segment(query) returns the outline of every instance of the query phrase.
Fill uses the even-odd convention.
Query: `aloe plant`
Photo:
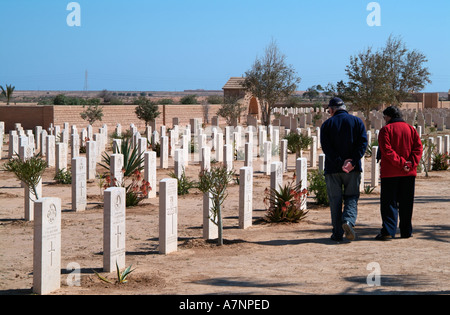
[[[122,272],[121,272],[117,263],[116,261],[117,280],[116,283],[121,284],[126,283],[128,282],[127,278],[131,272],[132,272],[136,269],[131,270],[132,265],[131,265],[128,267]],[[107,278],[102,276],[97,272],[94,270],[93,270],[99,279],[107,283],[112,284],[114,283],[108,279]]]
[[[118,153],[123,155],[124,159],[123,166],[124,172],[123,176],[126,177],[132,176],[136,170],[141,171],[144,169],[144,158],[143,154],[139,152],[137,147],[132,144],[128,138],[127,139],[123,139]],[[109,171],[110,169],[110,156],[106,151],[102,157],[102,163],[98,164]]]
[[[272,187],[266,188],[264,202],[268,207],[266,217],[267,222],[298,222],[305,218],[308,211],[302,209],[302,205],[305,204],[308,193],[307,189],[302,189],[302,183],[294,184],[294,180],[283,186],[281,186],[276,189]]]

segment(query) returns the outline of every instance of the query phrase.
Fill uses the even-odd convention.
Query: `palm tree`
[[[2,89],[1,95],[5,96],[7,100],[7,105],[11,104],[10,103],[10,99],[15,89],[15,86],[10,85],[6,85],[6,90],[2,87],[4,86],[0,86],[1,91]]]

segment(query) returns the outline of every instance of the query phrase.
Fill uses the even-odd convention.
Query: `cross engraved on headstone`
[[[122,233],[120,231],[120,226],[117,226],[117,231],[115,235],[117,236],[117,248],[119,247],[120,241],[120,236]]]
[[[49,247],[51,247],[49,251],[48,251],[50,254],[50,266],[53,266],[53,252],[57,251],[53,248],[53,241],[51,241],[51,246]]]

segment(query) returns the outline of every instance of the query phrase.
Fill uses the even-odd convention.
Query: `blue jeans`
[[[342,225],[346,220],[354,227],[356,223],[357,213],[357,205],[360,194],[360,190],[361,172],[352,172],[350,173],[334,173],[325,175],[325,179],[327,187],[327,191],[330,204],[333,237],[340,240],[343,236],[344,232]]]

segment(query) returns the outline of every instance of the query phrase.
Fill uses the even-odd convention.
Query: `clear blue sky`
[[[367,21],[369,0],[145,0],[79,0],[81,11],[81,27],[69,27],[66,22],[68,0],[1,0],[0,13],[0,84],[14,84],[18,90],[83,90],[87,69],[89,90],[122,90],[171,91],[189,89],[221,89],[230,76],[242,76],[250,67],[257,56],[261,56],[272,38],[302,78],[299,90],[304,90],[313,85],[346,80],[345,70],[349,57],[370,46],[377,48],[383,46],[390,34],[402,37],[408,48],[419,50],[427,56],[432,82],[424,91],[449,91],[450,84],[450,0],[379,0],[381,11],[381,26],[368,27]]]

